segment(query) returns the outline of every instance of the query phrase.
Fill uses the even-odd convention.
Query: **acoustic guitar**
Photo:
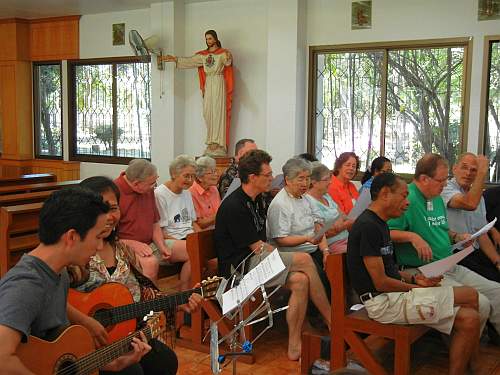
[[[84,293],[78,291],[74,289],[69,289],[68,301],[71,305],[83,313],[92,317],[101,323],[107,329],[109,342],[113,342],[125,336],[136,329],[136,319],[145,315],[152,311],[174,311],[180,305],[187,303],[191,294],[196,293],[207,299],[214,297],[221,281],[221,277],[213,277],[201,282],[201,287],[169,295],[146,301],[134,302],[131,294],[127,287],[119,283],[108,283],[104,284],[90,292]]]
[[[30,336],[27,342],[18,346],[17,355],[25,366],[31,371],[37,374],[72,375],[97,375],[100,368],[132,350],[131,344],[133,337],[139,337],[139,332],[143,332],[148,340],[157,337],[160,333],[159,314],[153,314],[146,322],[146,327],[123,338],[109,345],[96,350],[92,336],[86,328],[76,325],[68,327],[57,339],[51,342]]]

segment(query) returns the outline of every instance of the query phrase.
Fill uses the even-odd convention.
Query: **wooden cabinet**
[[[21,160],[33,159],[32,76],[32,61],[75,59],[79,57],[79,16],[53,18],[34,20],[12,19],[0,20],[0,139],[2,143],[1,154],[2,159]]]
[[[32,92],[31,63],[29,59],[29,23],[25,20],[14,19],[12,20],[0,21],[0,33],[1,37],[0,52],[0,114],[2,118],[2,157],[22,160],[32,158],[33,153],[32,138],[32,117],[31,102]]]
[[[79,56],[79,20],[80,16],[63,17],[35,20],[31,20],[29,29],[30,39],[30,56],[32,61],[64,60],[71,59],[77,59]]]

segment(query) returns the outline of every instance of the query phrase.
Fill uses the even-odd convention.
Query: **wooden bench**
[[[47,190],[49,191],[33,192],[28,193],[14,194],[4,195],[0,196],[0,207],[9,206],[20,205],[32,203],[44,202],[53,192],[53,190]]]
[[[29,184],[16,185],[8,186],[0,186],[0,196],[5,195],[26,193],[39,191],[58,190],[67,187],[77,186],[82,180],[72,180],[70,181],[52,182]]]
[[[199,283],[206,277],[205,272],[208,266],[208,261],[217,257],[216,256],[213,237],[214,229],[192,233],[187,236],[187,250],[191,264],[192,280],[193,284]],[[210,337],[204,342],[203,340],[207,332],[205,321],[207,317],[212,321],[218,321],[221,317],[221,310],[216,300],[204,300],[201,310],[191,314],[191,326],[188,334],[184,337],[177,338],[177,343],[181,346],[191,349],[203,352],[209,352],[209,347]],[[218,323],[219,333],[219,337],[226,335],[233,327],[232,322],[225,319]],[[246,363],[254,363],[254,356],[242,356],[237,360]],[[251,327],[245,327],[245,334],[247,339],[251,340],[253,336]],[[249,304],[245,304],[243,311],[245,316],[249,314],[250,310]]]
[[[33,203],[31,204],[3,207],[0,210],[0,277],[2,277],[10,268],[16,264],[23,254],[35,248],[39,243],[38,233],[39,217],[39,213],[43,203]]]
[[[387,370],[378,362],[366,343],[367,339],[360,338],[359,334],[366,334],[386,338],[394,341],[394,375],[410,375],[411,358],[411,344],[428,331],[428,327],[421,325],[407,325],[383,324],[373,320],[368,317],[365,309],[354,312],[350,311],[346,301],[347,279],[345,254],[329,255],[326,262],[326,271],[331,284],[332,319],[331,350],[330,367],[332,371],[346,366],[347,345],[351,351],[371,375],[384,375],[388,374]],[[313,355],[307,354],[307,361],[314,361]],[[312,362],[303,364],[303,368],[309,368]]]
[[[22,175],[18,177],[14,177],[0,178],[0,186],[7,186],[22,185],[38,183],[55,182],[57,179],[54,174],[44,173],[39,174],[28,174]]]

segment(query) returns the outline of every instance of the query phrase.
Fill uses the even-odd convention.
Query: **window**
[[[488,53],[487,78],[486,92],[482,96],[486,99],[483,105],[485,116],[482,116],[485,126],[483,126],[484,132],[483,146],[484,154],[490,159],[489,182],[496,183],[500,183],[500,123],[499,119],[500,103],[500,37],[486,38],[486,46]]]
[[[379,44],[344,46],[337,48],[312,47],[312,70],[315,74],[311,80],[310,97],[312,106],[309,110],[309,149],[325,164],[331,167],[340,153],[353,150],[360,158],[361,170],[367,169],[374,157],[383,155],[392,160],[394,170],[399,173],[413,173],[417,161],[424,153],[435,152],[442,155],[453,164],[461,150],[467,148],[464,144],[464,106],[468,40],[449,40],[413,43],[407,43],[399,48],[396,43],[386,46]]]
[[[62,127],[62,94],[61,71],[61,65],[58,61],[57,63],[37,63],[33,65],[34,83],[34,112],[35,156],[38,158],[52,158],[59,159],[63,156]]]
[[[133,158],[150,158],[151,140],[151,91],[150,62],[135,58],[125,58],[121,59],[91,60],[82,60],[75,62],[69,62],[70,96],[70,119],[71,133],[70,142],[71,146],[70,155],[72,160],[114,163],[124,163]]]

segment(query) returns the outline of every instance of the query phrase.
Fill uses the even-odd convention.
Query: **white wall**
[[[189,55],[206,48],[204,37],[204,31],[211,29],[215,29],[223,47],[229,49],[233,56],[234,85],[235,89],[233,97],[232,116],[230,134],[229,155],[233,154],[235,142],[242,138],[253,138],[260,147],[266,146],[266,95],[265,91],[267,75],[266,53],[267,39],[267,0],[222,0],[202,3],[192,3],[186,5],[185,14],[185,53]],[[199,88],[197,70],[189,70],[178,73],[185,76],[185,152],[192,155],[201,155],[205,148],[204,142],[206,131],[202,115],[202,101]]]
[[[372,30],[350,30],[351,0],[218,0],[203,2],[185,2],[181,0],[173,0],[152,5],[147,9],[83,16],[80,22],[80,44],[81,58],[131,55],[130,46],[111,46],[111,28],[113,23],[126,22],[126,33],[134,27],[145,37],[153,33],[161,35],[165,52],[181,55],[188,55],[205,48],[204,31],[215,28],[224,47],[231,50],[234,57],[235,84],[229,154],[236,140],[245,137],[254,138],[260,146],[275,156],[274,171],[278,170],[287,157],[305,151],[307,114],[307,48],[312,45],[319,45],[459,37],[473,37],[473,54],[471,80],[468,149],[475,152],[477,148],[483,45],[483,36],[500,33],[500,21],[477,21],[477,1],[467,0],[377,0],[373,2]],[[202,103],[196,70],[177,71],[169,64],[163,73],[153,68],[152,78],[153,114],[152,133],[153,137],[152,160],[159,167],[162,180],[167,178],[167,166],[171,159],[180,152],[198,156],[204,151],[205,128],[202,117]],[[125,166],[82,163],[81,177],[102,173],[117,175]],[[283,33],[282,26],[288,28]],[[290,17],[283,21],[282,16]]]

